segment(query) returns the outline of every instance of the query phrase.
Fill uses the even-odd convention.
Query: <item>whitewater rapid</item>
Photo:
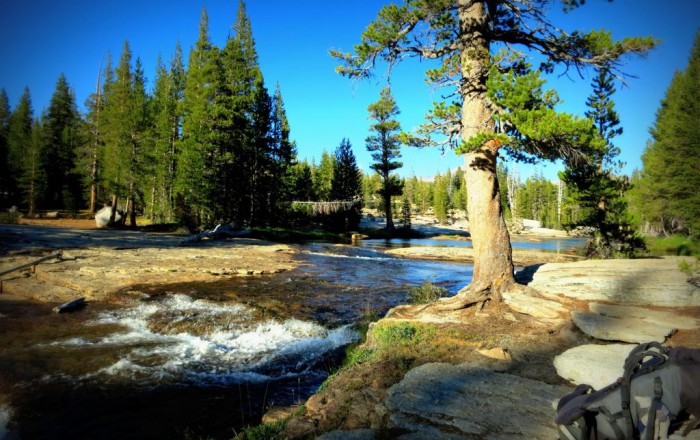
[[[110,334],[92,338],[80,337],[54,341],[50,345],[85,349],[117,347],[121,353],[118,361],[85,375],[81,379],[95,379],[99,380],[122,379],[144,383],[195,383],[199,385],[267,381],[273,379],[294,377],[306,373],[321,356],[357,340],[359,334],[349,326],[330,329],[315,323],[294,319],[254,319],[253,310],[245,305],[221,303],[198,299],[182,294],[171,294],[164,297],[119,310],[102,313],[86,325],[112,325],[121,329]]]

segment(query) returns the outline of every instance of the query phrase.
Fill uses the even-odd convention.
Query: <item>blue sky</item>
[[[14,107],[25,86],[30,88],[35,115],[47,107],[59,74],[63,71],[74,90],[80,107],[94,89],[97,73],[109,51],[118,60],[124,41],[128,40],[135,55],[141,58],[151,86],[154,80],[158,54],[169,60],[179,40],[186,56],[196,39],[202,6],[206,6],[210,19],[210,35],[215,44],[223,46],[235,19],[238,0],[169,1],[165,0],[103,0],[31,0],[17,1],[3,0],[0,4],[0,85],[5,88]],[[330,48],[350,51],[384,2],[375,0],[338,1],[334,0],[247,0],[247,6],[266,83],[271,90],[280,83],[294,139],[298,143],[299,157],[318,160],[323,150],[332,151],[344,137],[350,139],[361,168],[369,170],[370,158],[364,146],[370,122],[367,118],[367,106],[377,100],[386,79],[380,70],[376,79],[354,83],[335,74],[336,61],[327,54]],[[700,0],[669,0],[665,2],[646,0],[589,0],[586,6],[566,15],[554,4],[549,11],[553,22],[566,30],[611,29],[614,38],[650,34],[663,42],[644,59],[633,59],[626,64],[625,71],[639,78],[628,79],[628,87],[620,89],[614,97],[625,133],[614,141],[621,148],[626,174],[641,166],[641,156],[660,101],[675,71],[685,68],[695,34],[700,26]],[[392,90],[401,110],[400,121],[405,130],[419,125],[432,101],[440,97],[440,92],[428,89],[423,80],[426,65],[414,62],[395,68],[391,78]],[[463,160],[450,151],[404,149],[402,176],[429,176],[463,164]],[[590,92],[590,77],[562,76],[557,71],[548,84],[557,90],[564,101],[561,110],[583,115],[586,97]],[[556,178],[557,165],[532,167],[518,166],[522,177],[541,169],[548,178]]]

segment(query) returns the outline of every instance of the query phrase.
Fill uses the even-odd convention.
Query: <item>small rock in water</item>
[[[85,298],[79,298],[74,300],[73,300],[60,305],[54,308],[53,311],[57,313],[67,313],[77,311],[83,309],[86,305]]]

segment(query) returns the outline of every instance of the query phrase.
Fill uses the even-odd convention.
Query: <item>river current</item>
[[[367,240],[359,247],[318,244],[306,244],[299,256],[303,265],[291,273],[230,280],[219,284],[168,286],[130,293],[115,304],[96,305],[57,320],[41,318],[51,310],[15,312],[27,314],[27,320],[0,337],[4,349],[0,361],[0,440],[43,438],[92,438],[111,439],[134,438],[231,438],[240,427],[259,423],[261,415],[271,405],[288,405],[304,401],[317,388],[342,358],[344,348],[360,337],[352,325],[366,314],[381,315],[393,306],[407,302],[407,290],[427,280],[455,292],[471,280],[471,265],[394,258],[378,252],[383,248],[409,245],[464,246],[470,243],[458,240]],[[527,243],[527,247],[559,251],[580,245],[581,241],[549,240],[537,243]]]

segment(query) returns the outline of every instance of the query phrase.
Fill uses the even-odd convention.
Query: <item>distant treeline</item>
[[[142,64],[126,42],[116,66],[109,56],[85,105],[86,113],[81,115],[66,77],[60,76],[48,108],[35,116],[28,87],[12,110],[5,90],[0,88],[0,209],[16,206],[30,214],[42,210],[93,211],[110,202],[129,212],[132,226],[140,214],[158,223],[179,222],[193,229],[223,222],[243,226],[288,225],[314,221],[335,230],[356,228],[362,206],[384,210],[382,179],[378,174],[361,174],[349,141],[343,139],[332,154],[324,151],[318,163],[298,160],[279,84],[270,92],[263,78],[248,15],[242,1],[231,34],[222,48],[210,43],[207,12],[202,10],[199,37],[191,49],[187,67],[179,43],[168,63],[159,58],[152,90],[147,90]],[[535,174],[524,181],[500,163],[497,172],[502,207],[507,218],[532,218],[551,228],[591,227],[616,240],[619,231],[641,230],[656,234],[682,233],[700,237],[700,132],[700,43],[697,36],[687,69],[677,72],[663,100],[642,159],[644,167],[629,179],[616,173],[620,166],[612,139],[622,132],[612,101],[614,79],[606,69],[598,69],[586,116],[593,120],[606,143],[599,156],[574,168],[569,166],[555,183]],[[440,221],[468,215],[464,171],[458,168],[427,181],[414,177],[397,180],[391,193],[395,212],[434,213]],[[394,170],[400,163],[377,163],[372,168]],[[370,115],[382,121],[377,109],[381,101],[370,107]],[[370,146],[371,136],[366,147],[374,152],[397,145]],[[389,122],[399,111],[390,107],[383,119]],[[292,202],[325,202],[317,206]]]
[[[116,67],[109,57],[86,104],[86,114],[80,115],[73,93],[65,76],[60,75],[48,109],[35,117],[28,87],[12,111],[5,90],[0,90],[0,207],[18,206],[32,214],[38,210],[98,210],[103,203],[113,202],[129,212],[133,223],[137,214],[144,215],[156,222],[182,222],[192,227],[226,223],[256,226],[283,222],[290,216],[290,200],[359,199],[361,180],[349,142],[344,140],[333,158],[323,156],[318,167],[297,162],[296,146],[290,139],[290,130],[279,85],[270,93],[262,76],[249,19],[241,1],[232,34],[221,49],[210,42],[206,10],[202,11],[199,37],[191,51],[186,69],[180,44],[167,64],[159,58],[153,90],[147,90],[141,61],[134,57],[126,41]],[[355,176],[355,193],[344,194],[339,188],[352,192],[352,185],[333,185],[334,166],[338,175]],[[351,166],[352,172],[341,173],[337,167]]]

